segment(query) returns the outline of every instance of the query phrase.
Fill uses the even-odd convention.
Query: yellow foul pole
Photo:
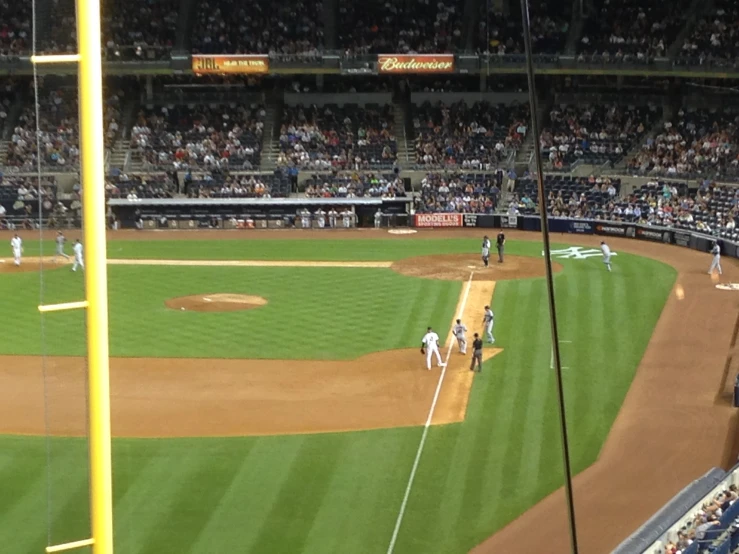
[[[103,104],[100,26],[100,0],[77,0],[77,30],[79,58],[78,62],[81,170],[84,235],[87,265],[85,272],[87,306],[86,317],[87,324],[89,429],[91,526],[94,554],[113,554],[112,481],[108,325],[107,273],[104,180]]]

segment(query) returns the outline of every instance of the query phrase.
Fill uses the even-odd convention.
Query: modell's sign
[[[461,227],[463,224],[463,218],[462,214],[415,214],[415,227]]]
[[[450,54],[428,55],[401,55],[387,54],[385,55],[378,55],[378,73],[454,73],[454,55]]]
[[[269,72],[269,57],[265,55],[192,55],[192,69],[195,74],[263,74]]]

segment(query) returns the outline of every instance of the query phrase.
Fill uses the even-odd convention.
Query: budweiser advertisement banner
[[[195,74],[261,74],[268,73],[269,69],[269,57],[265,55],[192,55],[192,69]]]
[[[397,74],[402,73],[453,73],[455,68],[454,58],[454,54],[419,55],[382,54],[378,56],[378,73],[384,74],[393,73]]]
[[[414,219],[415,227],[463,227],[463,214],[437,214],[415,214]]]

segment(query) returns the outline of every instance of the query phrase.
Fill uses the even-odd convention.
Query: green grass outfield
[[[385,554],[423,428],[318,435],[220,439],[114,440],[114,457],[117,554],[313,553]],[[110,266],[111,343],[113,355],[308,358],[352,358],[369,351],[417,345],[427,322],[447,332],[462,284],[411,279],[383,269],[147,267]],[[496,337],[504,352],[492,359],[475,379],[465,423],[431,428],[395,549],[398,554],[463,554],[561,484],[560,452],[544,280],[500,281],[495,291]],[[614,258],[614,272],[606,273],[599,258],[560,261],[566,268],[556,279],[561,339],[573,342],[562,345],[574,469],[579,472],[594,461],[621,404],[675,278],[674,269],[652,260],[621,254]],[[42,438],[0,437],[0,551],[11,554],[39,553],[47,542],[46,521],[52,519],[51,543],[87,537],[86,443],[79,439],[49,440],[52,480],[46,483],[47,442]],[[425,254],[477,251],[477,241],[428,239],[293,241],[253,240],[239,241],[111,242],[110,257],[197,259],[388,260]],[[5,314],[13,314],[14,332],[0,336],[0,353],[39,354],[38,274],[0,275]],[[170,296],[221,291],[260,294],[271,301],[264,309],[226,314],[181,313],[164,309],[161,303]],[[47,351],[54,354],[81,354],[83,326],[80,314],[55,314],[46,321]],[[46,303],[81,298],[82,276],[63,269],[45,273]],[[538,243],[508,242],[509,254],[541,255]],[[33,256],[35,245],[27,240],[26,253]]]

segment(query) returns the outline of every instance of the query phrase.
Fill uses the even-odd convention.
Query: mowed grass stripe
[[[407,462],[414,455],[412,438],[418,439],[419,429],[399,429],[383,438],[377,436],[377,432],[359,433],[338,458],[326,497],[316,514],[302,550],[303,554],[320,554],[328,552],[351,552],[356,554],[382,552],[387,548],[387,539],[394,523],[394,508],[398,500],[398,493],[403,490],[408,473]],[[367,522],[360,530],[356,525],[357,520]],[[385,487],[378,487],[376,483],[385,483]]]
[[[250,447],[239,468],[217,506],[209,516],[208,521],[188,551],[192,554],[211,554],[215,543],[225,552],[253,552],[252,548],[267,520],[279,501],[279,495],[294,467],[306,437],[261,437],[254,439],[220,439],[216,442],[228,441],[225,446],[229,449],[238,448],[238,443],[247,442]]]
[[[80,503],[86,514],[87,490],[86,468],[87,452],[83,442],[75,439],[63,439],[54,442],[50,481],[47,477],[47,460],[43,441],[39,441],[34,449],[38,463],[28,465],[26,460],[17,465],[16,477],[3,481],[3,500],[0,504],[0,541],[9,552],[23,554],[42,551],[47,544],[47,525],[51,526],[51,539],[53,543],[88,537],[74,537],[74,533],[89,534],[86,518],[79,518],[80,513],[76,508],[70,513],[70,508],[74,508],[74,503]],[[51,485],[51,506],[47,505],[47,491]],[[47,512],[51,518],[47,520]]]

